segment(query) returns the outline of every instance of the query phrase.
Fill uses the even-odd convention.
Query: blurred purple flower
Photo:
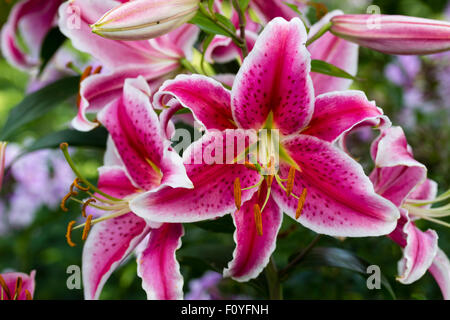
[[[45,205],[52,209],[57,207],[61,199],[66,192],[65,187],[71,184],[74,178],[73,174],[63,157],[59,152],[51,150],[42,150],[33,152],[25,155],[17,159],[16,158],[22,151],[21,147],[16,144],[10,144],[7,149],[5,160],[6,166],[12,166],[6,178],[7,182],[11,184],[4,193],[0,203],[0,234],[7,232],[8,228],[22,228],[27,226],[33,221],[34,216],[38,209]]]
[[[414,85],[414,81],[421,69],[421,63],[420,59],[416,56],[397,56],[395,62],[389,64],[386,68],[385,73],[386,77],[394,83],[400,86],[407,86],[409,87]]]
[[[186,294],[185,300],[217,300],[221,298],[217,287],[220,282],[222,278],[222,275],[216,272],[208,271],[201,278],[192,280],[189,284],[190,292]]]

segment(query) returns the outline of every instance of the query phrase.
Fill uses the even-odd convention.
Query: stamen
[[[86,241],[88,235],[91,227],[91,223],[93,216],[94,215],[89,215],[87,218],[84,229],[83,228],[82,240],[85,241]]]
[[[23,282],[21,277],[18,277],[16,281],[15,292],[14,299],[12,300],[17,300],[19,297],[22,291],[22,286]]]
[[[286,193],[288,197],[291,195],[293,189],[295,176],[295,172],[296,172],[295,168],[291,166],[289,172],[287,180],[286,189]]]
[[[253,164],[251,163],[246,161],[244,164],[245,167],[252,170],[258,171],[257,167]]]
[[[107,194],[100,190],[89,182],[88,180],[84,178],[76,167],[70,156],[69,152],[68,151],[68,144],[66,143],[61,143],[60,145],[60,149],[61,149],[67,162],[75,174],[80,180],[82,182],[86,185],[91,189],[99,194],[104,197],[108,199],[113,201],[122,202],[122,199],[119,199],[111,196]]]
[[[0,285],[3,291],[2,290],[2,295],[4,291],[7,297],[9,301],[10,299],[11,301],[11,294],[9,289],[3,277],[0,274]]]
[[[250,186],[246,188],[244,188],[240,189],[243,191],[245,190],[249,190],[251,189],[260,187],[261,184],[264,180],[264,178],[262,178],[254,185]]]
[[[92,70],[92,66],[87,66],[84,70],[82,74],[80,79],[80,83],[90,75],[91,75]]]
[[[79,192],[73,191],[73,187],[71,187],[71,189],[69,193],[65,195],[61,201],[60,206],[60,207],[64,212],[68,212],[69,211],[67,207],[66,208],[66,203],[69,199],[69,198],[73,196],[77,196]]]
[[[99,74],[102,70],[102,66],[98,66],[92,73],[92,75]]]
[[[90,203],[95,202],[97,201],[94,199],[89,199],[83,204],[82,209],[82,216],[86,218],[87,217],[86,210],[87,207]]]
[[[33,300],[31,293],[26,289],[25,290],[26,300]]]
[[[79,85],[79,91],[77,97],[76,105],[79,107],[81,103],[81,83],[90,75],[91,75],[92,70],[92,66],[87,66],[81,75]]]
[[[307,188],[304,188],[300,197],[299,198],[298,204],[296,212],[296,219],[299,219],[301,215],[306,198],[307,194]]]
[[[80,181],[81,182],[79,178],[78,177],[74,180],[73,184],[76,188],[80,190],[85,192],[89,191],[89,187],[84,187],[80,185]]]
[[[76,221],[72,220],[74,221],[69,222],[68,227],[67,225],[67,230],[66,234],[67,244],[68,242],[69,246],[74,247],[76,246],[76,244],[72,242],[71,237],[71,232],[72,234],[73,227],[76,223]]]
[[[262,222],[262,216],[260,206],[257,204],[255,204],[254,207],[254,214],[256,229],[259,236],[261,236],[263,235]]]
[[[91,226],[103,221],[118,217],[130,212],[130,209],[127,207],[112,214],[107,216],[103,216],[99,218],[92,220],[90,224],[91,224]],[[86,223],[84,223],[72,228],[75,230],[80,229],[85,227]]]
[[[234,194],[235,204],[237,209],[240,210],[241,206],[241,187],[239,177],[237,177],[234,182]]]

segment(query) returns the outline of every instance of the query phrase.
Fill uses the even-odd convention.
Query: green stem
[[[246,19],[245,14],[242,10],[242,9],[238,3],[237,0],[233,0],[233,5],[238,14],[239,19],[240,37],[241,41],[240,42],[240,47],[242,51],[244,60],[248,53],[248,49],[247,45],[245,32],[246,24]]]
[[[332,25],[332,23],[330,22],[326,24],[313,36],[313,37],[307,40],[306,45],[307,46],[308,46],[325,34],[325,33],[329,31]]]
[[[114,201],[124,201],[121,199],[119,199],[111,196],[103,192],[93,185],[85,178],[83,176],[78,170],[75,165],[69,154],[68,149],[68,144],[63,142],[60,146],[66,160],[73,171],[77,177],[91,189],[108,199]]]
[[[283,299],[283,295],[281,283],[279,277],[279,276],[276,265],[272,257],[269,262],[269,263],[265,269],[265,274],[267,281],[269,292],[269,298],[272,300],[281,300]]]
[[[194,74],[198,73],[198,74],[202,73],[197,71],[199,70],[195,70],[197,69],[192,65],[192,63],[185,58],[181,58],[180,61],[181,65],[185,68],[190,72]]]
[[[299,254],[283,269],[279,272],[280,279],[283,281],[285,280],[290,270],[293,268],[303,260],[305,256],[309,253],[318,242],[321,238],[322,236],[323,235],[319,234],[315,236],[315,237],[309,244],[305,249],[301,250]]]
[[[214,16],[210,16],[212,15],[201,5],[200,5],[199,9],[210,21],[214,23],[218,26],[231,38],[232,38],[235,43],[239,45],[241,41],[239,37],[238,37],[223,24]]]

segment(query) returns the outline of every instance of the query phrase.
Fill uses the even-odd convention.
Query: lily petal
[[[370,102],[362,91],[344,91],[342,92],[333,92],[321,95],[316,97],[314,113],[312,118],[306,130],[303,131],[302,134],[311,135],[329,142],[334,142],[341,137],[350,131],[358,125],[367,121],[375,121],[374,125],[383,121],[389,121],[383,114],[382,110],[376,106],[374,102]]]
[[[230,37],[219,35],[214,37],[214,38],[208,47],[205,53],[205,58],[207,62],[214,63],[214,62],[221,63],[226,63],[231,61],[239,57],[244,61],[241,48],[234,43]],[[249,52],[252,51],[258,37],[258,33],[247,30],[245,35],[246,37],[247,47]]]
[[[364,172],[361,166],[341,150],[329,143],[310,136],[300,135],[284,140],[282,144],[286,151],[302,170],[295,175],[293,193],[299,196],[305,187],[307,190],[307,197],[303,208],[303,212],[298,220],[302,224],[313,231],[333,236],[358,237],[383,235],[392,232],[396,225],[396,221],[399,217],[399,211],[391,202],[376,194],[370,181]],[[274,198],[283,211],[295,218],[298,201],[294,198],[286,196],[286,192],[277,185],[275,185],[272,192]],[[287,177],[289,169],[288,165],[281,165],[281,177]]]
[[[404,284],[410,284],[421,278],[432,264],[438,249],[438,234],[433,230],[428,230],[424,232],[417,228],[413,222],[410,219],[406,210],[402,209],[402,217],[398,220],[398,225],[394,232],[388,236],[404,248],[403,250],[403,256],[398,264],[399,274],[398,281]]]
[[[450,262],[448,258],[444,252],[440,249],[438,249],[433,263],[429,269],[430,273],[432,274],[439,286],[441,290],[443,296],[445,300],[450,300]]]
[[[142,68],[142,66],[135,66],[133,67],[126,67],[117,69],[111,73],[107,74],[98,74],[90,76],[81,82],[80,89],[80,96],[81,98],[77,116],[72,120],[72,126],[76,129],[82,131],[88,131],[93,129],[98,126],[98,123],[93,122],[88,119],[86,114],[99,112],[107,105],[121,96],[126,78],[136,78],[140,76],[144,77],[147,81],[150,88],[148,95],[157,90],[167,77],[171,75],[172,66],[164,66],[160,69],[154,68]]]
[[[102,288],[111,274],[137,246],[145,237],[151,229],[146,226],[145,221],[130,212],[122,216],[104,221],[93,226],[83,249],[82,268],[85,299],[90,300],[99,298]]]
[[[60,0],[25,0],[19,2],[13,7],[6,23],[3,27],[1,34],[1,43],[2,53],[9,62],[16,67],[23,70],[28,70],[38,65],[41,45],[46,35],[55,23],[55,19],[58,8],[62,1]],[[27,48],[28,52],[25,51],[18,38],[19,32]]]
[[[98,60],[102,62],[107,69],[112,70],[127,66],[131,67],[139,65],[145,68],[157,67],[157,69],[172,66],[173,70],[179,66],[178,59],[183,57],[175,54],[181,50],[174,50],[172,41],[172,46],[163,50],[157,46],[154,46],[155,42],[151,42],[146,40],[136,41],[119,41],[102,38],[92,32],[90,25],[97,21],[105,12],[119,4],[117,1],[110,0],[100,1],[88,1],[74,0],[61,5],[59,11],[59,25],[61,32],[71,40],[74,47],[81,51],[89,53]]]
[[[370,176],[371,179],[374,184],[376,192],[389,200],[398,206],[400,206],[404,200],[413,190],[418,185],[425,181],[427,173],[426,167],[414,159],[411,151],[408,146],[403,130],[399,127],[393,127],[382,131],[381,136],[372,144],[371,153],[376,165],[376,167]]]
[[[129,174],[136,186],[145,190],[153,189],[162,183],[169,184],[175,187],[180,184],[185,185],[190,183],[186,176],[182,167],[181,158],[170,147],[170,141],[164,139],[164,134],[160,125],[159,120],[150,103],[148,94],[149,90],[147,83],[143,78],[129,79],[125,81],[123,97],[104,109],[99,115],[99,119],[109,131],[120,156]]]
[[[179,75],[173,80],[169,80],[164,83],[154,97],[154,104],[156,108],[163,108],[167,99],[167,95],[174,97],[180,102],[183,107],[190,109],[193,112],[195,119],[208,129],[212,129],[223,130],[236,128],[231,112],[230,103],[231,99],[230,92],[226,89],[217,81],[208,77],[200,75]]]
[[[141,65],[149,62],[146,52],[149,46],[148,41],[132,42],[128,44],[122,41],[114,41],[102,38],[94,34],[89,26],[96,21],[106,12],[110,9],[118,5],[118,1],[111,0],[99,1],[89,1],[76,0],[72,1],[68,1],[62,4],[59,9],[59,25],[61,32],[71,40],[74,47],[81,51],[89,53],[104,64],[108,69],[112,69],[126,65]]]
[[[209,159],[208,153],[214,154],[214,150],[237,150],[235,154],[239,154],[254,141],[252,137],[246,138],[243,131],[227,130],[223,132],[212,131],[208,132],[199,140],[195,142],[184,152],[184,162],[188,176],[194,185],[193,189],[162,187],[148,192],[138,196],[130,202],[130,208],[138,215],[151,221],[177,223],[201,221],[207,219],[212,219],[236,211],[233,187],[235,179],[239,177],[242,188],[254,185],[259,181],[259,173],[246,168],[244,165],[227,163],[224,152],[221,156],[222,164],[218,164],[213,159]],[[242,203],[250,199],[257,189],[256,188],[242,191]],[[232,137],[227,139],[227,134]],[[235,157],[232,153],[231,158]],[[239,143],[245,141],[247,143]]]
[[[430,179],[426,179],[423,183],[419,185],[409,194],[408,199],[417,200],[432,200],[436,198],[438,191],[438,184],[434,181]]]
[[[138,274],[142,279],[142,285],[147,294],[148,300],[179,300],[183,298],[183,278],[180,272],[180,267],[175,257],[175,253],[181,246],[181,238],[184,233],[182,224],[169,224],[165,223],[159,228],[151,231],[146,248],[137,258],[138,264]]]
[[[268,263],[273,252],[275,250],[277,235],[282,223],[282,212],[272,197],[270,197],[262,213],[262,236],[258,235],[255,223],[254,212],[254,205],[258,203],[261,207],[264,200],[265,194],[258,197],[258,193],[255,193],[251,200],[247,201],[237,212],[233,214],[233,218],[236,229],[234,235],[234,239],[236,243],[236,248],[233,254],[233,260],[229,262],[228,266],[224,271],[224,277],[231,277],[235,280],[242,282],[248,281],[258,276]]]
[[[358,45],[335,36],[330,32],[328,32],[307,47],[311,55],[311,59],[320,60],[325,61],[338,67],[356,77],[358,62]],[[352,79],[346,79],[337,77],[329,76],[323,74],[312,72],[311,77],[313,82],[316,95],[319,95],[328,92],[345,90],[349,88],[352,83]],[[343,14],[342,10],[334,10],[326,15],[318,22],[311,27],[308,37],[310,38],[314,35],[327,23],[335,16]]]
[[[83,263],[82,267],[85,298],[89,300],[99,298],[102,289],[105,283],[111,274],[120,264],[136,247],[145,237],[151,229],[147,226],[144,220],[130,212],[122,216],[104,221],[93,226],[83,249]],[[136,189],[132,184],[123,168],[115,166],[116,167],[103,167],[99,169],[100,177],[99,175],[98,187],[103,191],[113,196],[122,197],[135,193]]]
[[[310,69],[310,55],[306,49],[305,44],[307,38],[304,26],[300,19],[295,18],[288,22],[281,18],[276,18],[268,24],[258,38],[254,48],[245,60],[236,77],[232,92],[232,109],[235,121],[243,129],[260,129],[266,121],[271,111],[273,112],[275,126],[285,135],[297,132],[306,126],[312,116],[314,109],[314,91],[309,73]]]

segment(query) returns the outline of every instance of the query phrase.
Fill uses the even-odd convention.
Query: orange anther
[[[291,167],[289,171],[288,178],[287,177],[286,192],[287,196],[289,197],[292,192],[294,184],[295,174],[296,171],[294,167]]]
[[[263,235],[262,222],[262,216],[260,206],[257,204],[255,204],[254,207],[254,214],[256,229],[259,236],[261,236]]]
[[[82,239],[84,241],[86,240],[89,233],[91,227],[91,223],[93,216],[94,215],[89,215],[87,218],[86,223],[85,221],[85,226],[83,230]]]
[[[82,216],[86,218],[87,217],[86,210],[87,206],[91,203],[96,202],[96,200],[94,199],[89,199],[83,204],[82,209]]]
[[[72,220],[74,221],[69,222],[68,227],[67,225],[67,230],[66,235],[67,243],[70,245],[68,246],[75,247],[76,245],[76,244],[72,242],[71,237],[72,229],[76,221]]]
[[[239,177],[237,177],[234,182],[234,196],[236,208],[239,210],[241,207],[241,197],[242,193],[241,188]]]
[[[307,194],[307,190],[308,189],[304,188],[300,197],[299,198],[298,204],[296,212],[296,219],[300,219],[299,218],[301,215],[306,198]]]

